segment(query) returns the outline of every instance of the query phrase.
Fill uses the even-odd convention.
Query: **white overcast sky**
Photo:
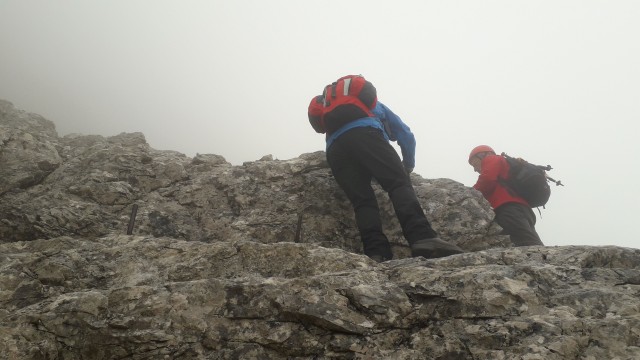
[[[329,0],[322,2],[291,0],[168,1],[164,0],[0,0],[0,98],[55,122],[59,135],[75,133],[110,136],[125,132],[142,132],[155,149],[179,151],[191,157],[198,153],[219,154],[236,166],[269,154],[282,161],[324,148],[324,139],[310,128],[306,114],[308,102],[326,84],[345,74],[362,74],[377,86],[379,98],[409,125],[417,137],[416,172],[426,178],[450,178],[471,187],[477,176],[466,162],[470,149],[481,143],[553,168],[550,174],[567,185],[552,189],[552,197],[536,226],[546,245],[616,245],[640,248],[640,239],[635,222],[640,214],[640,168],[638,139],[640,114],[640,0],[432,1]]]

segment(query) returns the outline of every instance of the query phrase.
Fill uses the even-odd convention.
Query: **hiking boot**
[[[434,238],[417,240],[411,246],[411,253],[413,257],[421,256],[427,258],[439,258],[457,254],[464,253],[464,250],[455,245],[445,241],[437,237]]]

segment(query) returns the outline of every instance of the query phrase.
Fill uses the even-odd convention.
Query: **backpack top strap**
[[[347,78],[342,81],[344,82],[343,89],[343,94],[344,96],[348,96],[349,94],[351,82],[352,79],[351,78]]]

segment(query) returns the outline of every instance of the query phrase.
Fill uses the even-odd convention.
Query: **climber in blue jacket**
[[[326,133],[326,156],[334,177],[352,203],[365,254],[376,261],[380,262],[392,259],[393,255],[388,239],[383,232],[379,209],[371,182],[374,178],[388,194],[390,198],[406,239],[410,245],[412,256],[422,256],[426,258],[436,258],[465,252],[457,246],[440,239],[427,219],[414,191],[409,175],[415,167],[415,138],[409,127],[385,105],[377,101],[375,107],[371,110],[372,116],[361,117],[353,120],[342,121],[333,119],[323,119],[341,124],[334,131],[328,123]],[[312,122],[312,107],[320,107],[321,96],[317,96],[311,101],[309,117]],[[402,160],[391,144],[389,141],[397,141],[402,153]]]

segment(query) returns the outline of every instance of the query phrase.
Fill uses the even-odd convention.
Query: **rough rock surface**
[[[235,167],[217,155],[196,155],[193,159],[174,151],[159,151],[149,147],[142,134],[122,134],[111,137],[71,135],[59,138],[52,123],[0,100],[0,355],[0,359],[571,359],[640,359],[640,249],[577,246],[510,248],[487,205],[478,193],[448,179],[429,180],[413,174],[414,186],[428,216],[443,237],[470,252],[434,261],[410,257],[391,205],[382,190],[378,191],[385,229],[394,246],[396,260],[378,264],[363,256],[348,201],[333,181],[322,151],[287,160],[262,159]],[[125,235],[134,204],[139,207],[132,235]]]
[[[0,225],[0,242],[25,241],[62,236],[77,236],[87,238],[126,233],[134,204],[139,205],[133,234],[207,242],[229,241],[243,239],[267,243],[290,241],[315,244],[357,252],[361,251],[361,245],[355,226],[353,211],[348,201],[333,179],[322,151],[287,160],[274,160],[268,155],[260,160],[233,167],[222,156],[206,154],[191,158],[174,151],[160,151],[150,148],[141,133],[125,134],[110,137],[70,135],[58,138],[52,123],[38,116],[16,109],[9,103],[0,101],[0,139],[8,139],[0,145],[1,180]],[[415,189],[429,218],[442,237],[468,250],[477,250],[508,245],[508,238],[498,235],[500,228],[492,222],[493,215],[480,194],[454,181],[446,179],[429,180],[413,175]],[[409,251],[386,193],[377,187],[386,232],[393,243],[396,258],[408,257]]]

